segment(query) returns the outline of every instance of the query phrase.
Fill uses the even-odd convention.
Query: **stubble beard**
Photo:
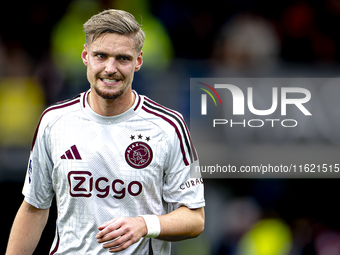
[[[123,95],[123,91],[119,90],[121,91],[115,92],[106,92],[101,90],[96,86],[94,86],[94,89],[97,94],[104,99],[109,100],[113,100],[118,98]]]
[[[95,84],[93,87],[93,88],[97,94],[98,95],[102,98],[108,100],[114,100],[118,98],[123,95],[126,89],[123,88],[125,87],[120,88],[120,90],[119,91],[111,92],[110,90],[102,89],[101,89],[99,85]],[[111,77],[111,75],[107,77],[104,78],[112,79],[116,79],[121,80],[122,83],[123,81],[123,79],[119,77],[117,77],[113,75]],[[101,77],[97,77],[97,79],[101,80]]]

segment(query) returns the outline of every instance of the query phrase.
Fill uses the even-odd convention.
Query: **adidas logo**
[[[66,151],[61,157],[61,159],[73,159],[80,160],[82,159],[77,149],[76,145],[72,145],[74,146],[71,146],[71,149]]]

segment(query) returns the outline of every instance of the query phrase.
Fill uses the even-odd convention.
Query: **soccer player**
[[[14,221],[7,249],[7,255],[33,253],[46,223],[52,199],[56,197],[58,213],[55,237],[49,254],[108,254],[113,251],[122,254],[170,254],[170,242],[199,236],[204,228],[204,211],[203,180],[193,174],[198,159],[187,128],[181,115],[139,94],[131,88],[134,73],[141,68],[143,61],[141,48],[144,42],[144,34],[133,16],[125,11],[115,10],[106,10],[90,18],[84,25],[86,40],[82,54],[83,63],[87,66],[87,77],[91,88],[72,99],[55,104],[44,111],[39,122],[33,141],[23,192],[25,197]]]

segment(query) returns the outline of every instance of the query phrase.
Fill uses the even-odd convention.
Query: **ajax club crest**
[[[147,167],[151,162],[153,157],[152,149],[151,149],[149,145],[144,142],[140,142],[136,141],[129,145],[125,152],[125,157],[126,161],[131,167],[136,168],[138,169]]]

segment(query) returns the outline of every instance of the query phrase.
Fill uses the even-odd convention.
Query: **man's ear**
[[[87,44],[84,44],[84,49],[81,56],[82,56],[82,59],[85,66],[89,65],[88,64],[88,57]]]
[[[142,58],[143,53],[144,52],[140,51],[137,57],[137,61],[136,59],[137,62],[135,68],[135,72],[139,71],[143,63],[143,56]]]

